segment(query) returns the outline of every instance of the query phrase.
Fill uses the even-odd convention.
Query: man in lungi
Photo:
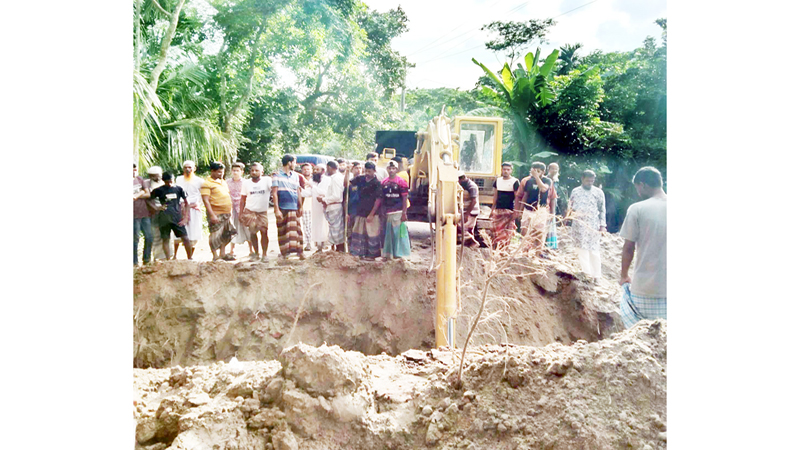
[[[210,162],[210,177],[206,179],[201,189],[201,196],[206,209],[209,232],[209,244],[214,261],[221,259],[229,261],[236,260],[234,255],[225,253],[225,248],[238,232],[231,221],[232,203],[227,183],[224,179],[225,166],[220,162]]]
[[[581,177],[581,185],[572,190],[569,201],[569,207],[567,215],[573,220],[571,229],[582,271],[596,279],[601,278],[600,232],[606,232],[606,218],[605,197],[602,190],[593,185],[597,175],[591,170],[584,170]]]
[[[240,221],[249,231],[251,245],[255,253],[250,257],[250,261],[258,261],[259,257],[258,250],[258,233],[261,232],[261,262],[267,262],[268,234],[268,227],[269,221],[268,217],[269,199],[271,194],[272,182],[271,177],[263,175],[263,166],[255,161],[250,168],[251,179],[244,180],[240,209]]]
[[[203,179],[196,175],[196,164],[193,160],[188,160],[183,163],[183,175],[176,178],[174,184],[182,188],[186,194],[189,207],[189,219],[186,225],[186,230],[188,234],[188,238],[193,248],[195,247],[203,235],[202,218],[202,213],[200,207],[202,201],[200,189],[204,183]],[[180,244],[183,240],[177,239],[174,242],[174,249],[173,260]]]
[[[560,168],[556,162],[552,162],[548,166],[547,176],[552,180],[552,184],[548,192],[548,202],[551,218],[546,240],[546,247],[549,249],[558,249],[557,238],[557,217],[559,212],[558,207],[559,172]]]
[[[624,326],[628,329],[641,319],[667,319],[667,246],[667,196],[663,189],[662,177],[659,171],[653,167],[643,167],[634,175],[633,182],[639,196],[645,199],[630,206],[619,233],[625,240],[622,251],[620,284],[624,287],[620,313]],[[633,277],[629,277],[629,269],[635,253],[637,254]]]
[[[522,179],[519,187],[515,196],[515,210],[522,215],[521,228],[523,236],[528,236],[528,233],[532,233],[532,246],[537,249],[543,248],[544,237],[549,217],[549,212],[546,208],[548,200],[547,194],[552,182],[548,177],[544,176],[546,168],[545,164],[541,162],[535,162],[531,164],[530,175]],[[543,211],[538,211],[541,206]]]
[[[312,249],[311,245],[312,209],[312,202],[308,201],[304,201],[303,204],[302,215],[304,246],[304,251],[311,251]],[[304,198],[308,197],[305,192],[311,189],[311,185],[313,173],[313,165],[309,163],[304,163],[301,167],[301,182],[305,179],[305,185],[301,189]]]
[[[287,154],[282,157],[282,167],[272,176],[272,193],[279,244],[282,259],[286,259],[292,253],[296,253],[301,260],[305,259],[303,252],[303,238],[301,221],[302,207],[301,187],[299,179],[300,175],[294,171],[296,160],[295,155]]]
[[[353,226],[350,244],[350,253],[361,258],[373,260],[381,255],[382,243],[380,239],[380,221],[377,215],[380,205],[380,199],[382,195],[382,186],[376,175],[376,165],[371,162],[365,162],[365,174],[357,176],[349,183],[351,189],[357,193],[357,201],[353,202],[354,197],[352,193],[350,199],[353,212],[351,219]]]
[[[250,249],[250,257],[253,253],[252,245],[249,242],[249,232],[247,228],[241,224],[239,219],[240,215],[241,196],[244,181],[243,177],[245,165],[240,162],[235,162],[231,168],[231,178],[226,180],[228,187],[232,203],[232,222],[237,231],[236,236],[232,238],[230,245],[230,250],[229,254],[234,255],[235,245],[238,244],[246,243]]]
[[[343,206],[344,182],[345,176],[350,176],[348,171],[344,176],[339,170],[339,164],[335,161],[329,161],[326,168],[326,172],[330,180],[327,190],[326,195],[317,198],[323,205],[325,209],[325,216],[329,226],[329,240],[336,251],[344,252],[345,233],[344,212]]]
[[[382,195],[380,202],[386,217],[386,226],[383,251],[383,257],[387,259],[410,257],[410,240],[407,232],[401,234],[401,224],[407,221],[407,208],[408,184],[401,178],[397,176],[398,170],[398,164],[394,161],[389,161],[387,167],[388,177],[382,181]]]
[[[344,206],[348,214],[345,216],[346,234],[346,239],[350,242],[352,231],[354,224],[354,218],[356,215],[356,208],[359,198],[359,190],[351,183],[355,178],[363,174],[363,167],[360,161],[353,161],[350,170],[350,178],[345,180],[345,193],[346,191]]]
[[[516,231],[516,214],[514,208],[514,204],[515,194],[520,184],[519,180],[511,175],[513,168],[512,163],[504,162],[501,167],[501,177],[495,180],[493,187],[495,189],[492,206],[492,211],[490,215],[492,228],[494,246],[501,249],[507,246]]]

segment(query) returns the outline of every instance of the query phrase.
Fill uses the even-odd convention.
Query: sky
[[[484,44],[493,37],[488,31],[481,31],[480,27],[494,21],[526,21],[532,19],[554,18],[557,23],[548,31],[547,44],[542,45],[542,54],[547,54],[565,44],[584,44],[578,55],[586,55],[597,48],[605,52],[634,50],[648,35],[660,39],[661,28],[653,22],[659,18],[667,18],[666,0],[530,0],[476,0],[442,1],[362,0],[372,9],[382,12],[401,6],[408,18],[408,31],[392,41],[392,47],[417,67],[409,70],[406,85],[409,89],[444,87],[472,89],[483,71],[470,60],[474,58],[491,69],[501,69],[505,57],[487,50]],[[536,43],[532,43],[530,51],[535,51]]]

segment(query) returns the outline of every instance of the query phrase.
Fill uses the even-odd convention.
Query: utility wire
[[[465,21],[460,24],[454,28],[433,41],[427,44],[415,51],[406,56],[410,56],[420,52],[429,47],[449,34],[458,29],[464,26],[467,22]],[[498,0],[491,5],[486,9],[490,8],[498,3],[503,0]]]
[[[486,44],[480,44],[480,45],[455,53],[434,58],[421,62],[415,63],[415,65],[425,64],[426,63],[439,60],[448,58],[462,54],[484,46]],[[568,11],[553,17],[553,19],[557,18],[572,12],[576,10],[589,5],[598,1],[599,0],[595,0],[579,6]]]
[[[408,55],[409,56],[419,53],[434,49],[452,41],[462,36],[480,31],[480,28],[476,29],[469,30],[443,42],[432,47],[426,49],[425,47],[415,52]],[[530,1],[518,5],[505,13],[503,14],[507,15],[513,13],[527,5]],[[445,51],[445,52],[450,50],[455,47],[452,47]]]

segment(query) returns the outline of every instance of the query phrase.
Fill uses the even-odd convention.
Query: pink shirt
[[[228,187],[232,203],[232,208],[234,217],[237,217],[240,209],[241,193],[242,189],[243,179],[236,181],[232,179],[228,179],[227,182]]]
[[[147,208],[145,199],[139,199],[134,201],[133,210],[135,220],[138,219],[150,217],[150,213]],[[145,189],[145,182],[141,176],[136,176],[133,181],[133,194],[135,195]]]

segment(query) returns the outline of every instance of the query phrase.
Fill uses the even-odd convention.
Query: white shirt
[[[263,212],[268,210],[269,206],[269,200],[271,193],[272,179],[268,176],[261,176],[258,182],[255,182],[251,179],[247,179],[243,180],[242,189],[242,197],[246,196],[245,208],[254,212]]]
[[[343,199],[344,187],[344,175],[338,171],[329,177],[330,181],[324,199],[325,203],[328,204],[341,203]]]
[[[202,178],[193,173],[190,181],[183,176],[178,176],[175,181],[176,185],[181,187],[186,192],[187,200],[190,205],[194,203],[202,204],[202,198],[200,193],[200,189],[205,181]]]
[[[631,293],[635,295],[663,298],[667,298],[667,203],[666,198],[651,198],[635,203],[630,206],[619,233],[622,238],[636,243],[634,263],[634,269],[631,285]]]

